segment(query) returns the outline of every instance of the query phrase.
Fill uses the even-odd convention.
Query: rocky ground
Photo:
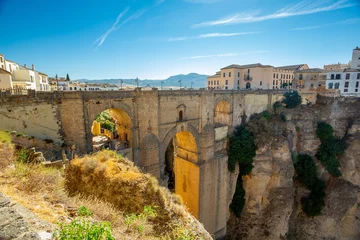
[[[38,219],[30,212],[19,205],[13,202],[2,194],[0,192],[0,240],[7,240],[14,239],[18,240],[39,239],[51,239],[52,235],[44,230],[49,228],[49,224],[42,221]],[[38,229],[43,229],[42,231]]]

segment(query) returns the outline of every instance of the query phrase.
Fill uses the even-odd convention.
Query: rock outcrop
[[[268,143],[263,146],[258,146],[257,154],[253,162],[254,167],[250,175],[243,177],[243,186],[246,192],[245,205],[240,218],[236,218],[232,213],[228,223],[228,231],[229,239],[298,239],[302,240],[319,239],[346,239],[350,240],[360,239],[360,122],[359,99],[330,98],[318,97],[318,103],[310,107],[304,106],[289,110],[283,108],[283,113],[286,118],[286,123],[282,133],[275,139],[268,137]],[[318,167],[318,176],[327,183],[325,206],[320,216],[308,217],[301,209],[301,198],[307,196],[310,191],[294,180],[295,174],[291,156],[291,152],[306,154],[313,156]],[[348,147],[340,159],[342,177],[338,178],[331,177],[315,157],[320,141],[317,136],[316,131],[318,121],[326,121],[332,125],[337,136],[341,138],[346,136]],[[278,122],[278,126],[283,126],[284,122]],[[272,142],[276,141],[275,148]]]

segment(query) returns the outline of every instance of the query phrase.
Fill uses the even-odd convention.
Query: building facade
[[[307,68],[309,69],[299,70],[295,71],[294,81],[293,86],[293,88],[297,88],[316,89],[323,89],[325,88],[326,80],[326,73],[323,69],[317,68]]]
[[[239,90],[242,89],[272,89],[271,80],[273,70],[273,66],[267,65],[263,65],[259,63],[255,64],[243,65],[238,65],[234,64],[223,68],[214,75],[209,77],[208,76],[207,87],[209,89]]]
[[[360,86],[360,48],[356,47],[353,51],[352,55],[351,68],[342,69],[338,70],[331,70],[327,71],[326,80],[326,89],[339,89],[342,96],[360,96],[359,90]]]
[[[293,81],[295,77],[295,71],[308,69],[309,68],[307,64],[297,64],[299,65],[282,66],[278,67],[274,67],[273,71],[272,84],[272,89],[288,88],[292,88],[293,84]]]
[[[32,65],[32,68],[27,68],[26,64],[23,66],[21,66],[15,62],[5,59],[4,55],[0,54],[0,89],[10,89],[14,88],[31,89],[38,91],[50,91],[50,87],[48,81],[47,75],[43,73],[36,71],[34,65]]]

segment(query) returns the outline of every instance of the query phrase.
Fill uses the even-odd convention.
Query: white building
[[[356,47],[353,51],[352,58],[351,68],[336,70],[328,70],[326,78],[326,89],[339,89],[342,96],[360,96],[359,90],[360,86],[360,48]]]
[[[43,73],[36,71],[33,64],[31,69],[26,67],[26,63],[24,66],[21,66],[15,62],[5,59],[4,55],[0,54],[0,89],[19,88],[27,89],[31,89],[39,91],[50,91],[50,87],[48,81],[47,75]]]

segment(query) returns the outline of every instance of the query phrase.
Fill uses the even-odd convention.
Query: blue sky
[[[212,74],[228,64],[246,64],[258,62],[275,66],[306,63],[311,67],[321,67],[325,64],[339,62],[348,62],[351,57],[352,49],[360,45],[360,1],[356,0],[286,0],[153,0],[31,0],[0,0],[0,20],[1,24],[0,51],[7,59],[30,66],[33,62],[37,69],[51,76],[57,75],[64,76],[67,72],[72,79],[85,78],[91,79],[120,78],[163,79],[175,74],[195,72],[206,74]]]

